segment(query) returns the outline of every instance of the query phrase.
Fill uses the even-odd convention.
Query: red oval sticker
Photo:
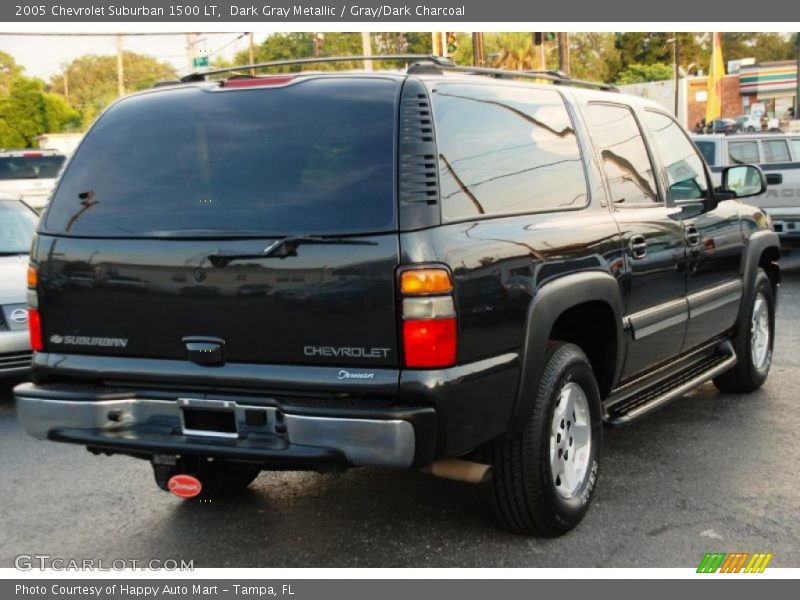
[[[168,482],[168,490],[177,496],[184,498],[191,498],[196,496],[201,493],[202,487],[202,483],[196,478],[190,475],[184,474],[178,474],[170,478]]]

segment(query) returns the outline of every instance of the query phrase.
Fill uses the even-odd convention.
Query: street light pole
[[[674,76],[675,96],[674,101],[675,111],[675,117],[679,118],[679,108],[680,86],[680,70],[679,66],[680,62],[680,46],[676,31],[674,39],[674,46],[673,50],[674,60]]]
[[[794,116],[793,114],[794,120],[800,120],[800,32],[796,32],[796,81]]]

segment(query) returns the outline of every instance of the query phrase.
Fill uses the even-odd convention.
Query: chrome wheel
[[[760,371],[764,369],[768,364],[770,360],[770,325],[769,306],[763,293],[759,292],[756,296],[754,303],[751,321],[750,341],[751,349],[751,359],[754,368]]]
[[[559,495],[565,498],[571,498],[577,494],[587,476],[591,446],[591,425],[588,399],[582,387],[574,382],[568,382],[561,390],[555,407],[551,428],[550,446],[549,450],[551,470],[556,489]]]

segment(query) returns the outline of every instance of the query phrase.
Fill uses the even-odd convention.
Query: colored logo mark
[[[774,556],[770,553],[706,553],[695,572],[699,573],[763,573]]]

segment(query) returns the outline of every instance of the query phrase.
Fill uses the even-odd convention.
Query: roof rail
[[[552,81],[555,85],[567,85],[607,91],[619,92],[618,88],[611,84],[578,79],[574,79],[564,72],[556,70],[528,70],[522,71],[480,67],[462,66],[455,65],[451,62],[447,63],[433,62],[432,65],[417,64],[410,66],[407,72],[410,74],[428,71],[445,72],[458,72],[468,74],[484,75],[497,78],[510,79],[522,78]]]
[[[309,64],[343,62],[384,61],[425,61],[441,67],[455,66],[450,60],[435,55],[415,54],[401,54],[396,55],[348,56],[322,57],[282,60],[213,69],[200,72],[194,72],[184,76],[180,79],[180,83],[185,83],[205,81],[208,76],[239,71]]]

